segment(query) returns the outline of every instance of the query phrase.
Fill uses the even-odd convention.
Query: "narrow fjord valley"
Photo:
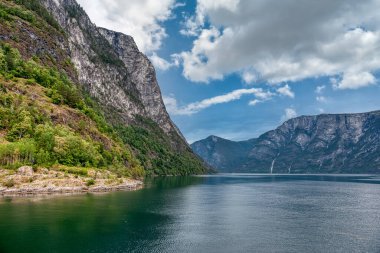
[[[380,52],[380,5],[378,0],[311,1],[306,0],[0,0],[0,253],[105,253],[165,253],[330,252],[335,253],[380,252]]]
[[[0,169],[1,193],[25,192],[76,191],[111,189],[127,186],[134,187],[140,183],[129,178],[140,179],[147,175],[184,175],[205,173],[209,168],[193,153],[179,130],[171,120],[164,106],[153,66],[146,56],[139,51],[132,37],[95,26],[75,0],[0,0]]]
[[[213,167],[221,172],[279,173],[300,174],[309,173],[340,173],[351,174],[380,173],[380,111],[352,114],[324,114],[316,116],[303,116],[288,120],[276,129],[263,134],[257,138],[236,142],[213,136],[196,142],[191,145],[194,151]]]

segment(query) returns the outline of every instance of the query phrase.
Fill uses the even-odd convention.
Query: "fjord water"
[[[235,174],[194,177],[181,177],[159,178],[148,181],[145,189],[133,192],[118,192],[103,194],[88,194],[84,195],[23,198],[0,198],[0,252],[249,252],[380,252],[380,178],[375,176],[283,176]]]

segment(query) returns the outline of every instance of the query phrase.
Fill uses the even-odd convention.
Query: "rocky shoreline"
[[[15,171],[0,169],[0,196],[20,196],[37,195],[64,194],[87,193],[96,193],[116,191],[127,190],[137,190],[143,187],[143,181],[127,178],[119,177],[108,171],[101,171],[89,170],[87,175],[81,175],[69,173],[66,171],[59,171],[45,168],[34,171],[31,167],[24,166]]]

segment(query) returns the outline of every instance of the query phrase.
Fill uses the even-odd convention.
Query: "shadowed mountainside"
[[[380,111],[352,114],[324,114],[316,116],[303,116],[288,120],[276,129],[268,132],[255,139],[239,142],[235,142],[212,136],[196,142],[191,145],[194,151],[213,167],[222,172],[246,172],[275,173],[380,173]]]

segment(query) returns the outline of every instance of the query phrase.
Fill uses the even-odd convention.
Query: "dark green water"
[[[371,252],[380,253],[380,178],[369,176],[279,176],[247,175],[214,175],[216,176],[171,178],[155,179],[147,183],[147,188],[134,192],[118,192],[99,195],[92,194],[43,198],[0,198],[0,252],[178,252]]]

